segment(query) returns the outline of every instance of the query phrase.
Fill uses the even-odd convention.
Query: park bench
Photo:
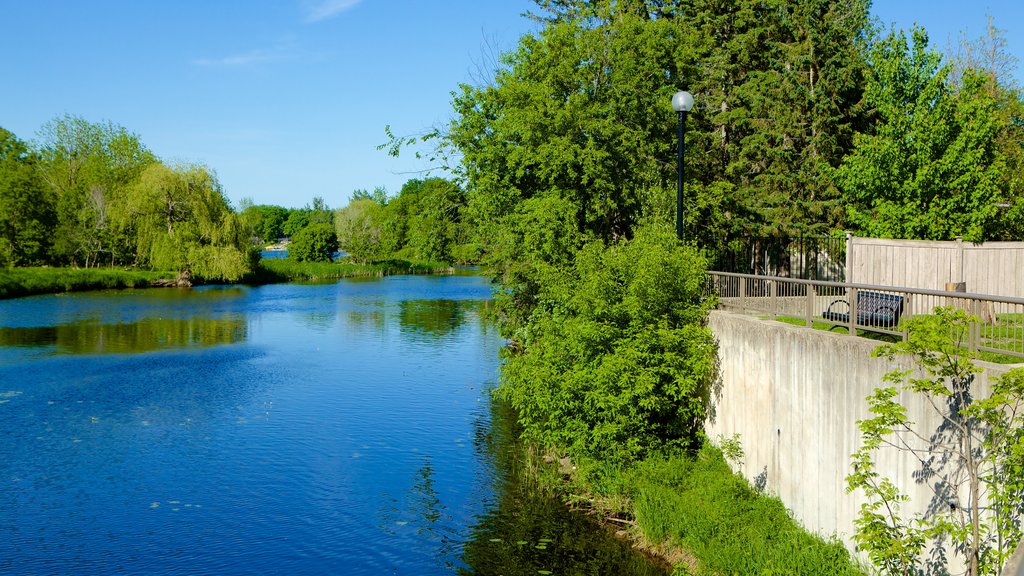
[[[856,322],[857,326],[873,326],[890,329],[896,329],[903,311],[904,297],[896,294],[868,291],[857,291]],[[839,299],[833,301],[822,315],[824,319],[843,324],[848,324],[850,319],[850,305],[846,299]],[[838,304],[846,304],[846,312],[832,310]]]

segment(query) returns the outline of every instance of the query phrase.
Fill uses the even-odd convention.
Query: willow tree
[[[210,280],[237,280],[252,269],[254,252],[249,242],[249,234],[240,223],[238,215],[232,211],[214,174],[202,166],[169,167],[162,164],[153,164],[129,187],[124,198],[115,208],[116,225],[122,230],[133,230],[135,234],[136,264],[155,269],[185,272]]]

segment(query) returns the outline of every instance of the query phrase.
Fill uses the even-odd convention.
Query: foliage
[[[337,262],[315,262],[305,261],[301,262],[291,259],[261,259],[251,274],[244,278],[246,282],[257,284],[279,282],[329,280],[354,277],[385,276],[408,274],[450,274],[454,270],[445,263],[431,262],[416,262],[401,260],[383,260],[370,263],[358,263],[343,259]]]
[[[281,226],[281,231],[285,236],[294,237],[301,230],[310,224],[310,214],[308,210],[300,209],[293,209],[288,212],[287,217]]]
[[[1024,380],[1024,369],[1014,368],[992,382],[990,396],[975,399],[972,385],[978,369],[973,361],[974,355],[962,346],[972,323],[979,320],[960,310],[939,307],[932,316],[916,316],[906,323],[907,340],[879,347],[875,354],[892,360],[906,354],[913,360],[915,370],[894,370],[884,377],[889,386],[879,387],[868,400],[872,417],[858,423],[864,444],[853,456],[853,470],[847,477],[848,491],[862,490],[869,499],[862,507],[855,537],[877,567],[887,574],[917,574],[926,547],[933,542],[930,563],[945,564],[944,543],[949,543],[951,552],[961,557],[971,576],[1000,573],[1004,562],[1022,536],[1021,519],[1024,512]],[[909,515],[904,508],[908,499],[898,486],[910,479],[882,477],[875,465],[882,450],[897,450],[920,464],[913,474],[915,480],[932,488],[933,496],[926,513]],[[936,430],[922,430],[907,416],[909,402],[930,407],[941,423]]]
[[[113,123],[91,123],[80,117],[65,115],[46,123],[40,130],[39,173],[55,198],[57,220],[53,246],[56,262],[89,266],[98,264],[100,259],[112,263],[130,261],[133,251],[130,231],[124,228],[119,231],[113,229],[110,214],[111,207],[122,199],[127,187],[150,165],[158,160],[141,142],[138,136]]]
[[[412,179],[405,183],[397,197],[389,199],[380,188],[372,196],[364,191],[356,191],[347,206],[335,212],[335,222],[340,246],[356,259],[363,262],[391,256],[406,259],[452,262],[460,244],[464,243],[469,235],[465,228],[462,215],[465,203],[465,194],[456,184],[441,178],[429,178],[424,180]]]
[[[650,1],[569,1],[538,3],[547,14],[538,33],[524,36],[490,83],[482,86],[462,86],[455,96],[456,120],[439,136],[441,156],[461,158],[458,172],[468,184],[470,217],[477,222],[480,242],[486,244],[493,229],[522,202],[538,196],[555,196],[573,205],[579,232],[610,240],[627,237],[642,219],[671,222],[674,206],[676,117],[668,104],[673,93],[686,87],[698,102],[687,123],[686,147],[687,191],[685,201],[688,233],[708,245],[735,235],[813,232],[835,224],[843,216],[830,174],[851,146],[853,133],[863,124],[860,81],[864,67],[861,51],[867,25],[868,3],[862,0],[789,0],[778,2],[700,0],[678,4]],[[392,139],[392,153],[409,140]]]
[[[381,242],[381,221],[384,216],[384,206],[372,199],[361,197],[357,200],[354,196],[347,206],[337,211],[334,218],[339,247],[345,251],[350,257],[359,262],[367,262],[382,255]]]
[[[111,214],[115,229],[134,235],[134,244],[137,248],[134,263],[139,266],[167,270],[187,271],[207,280],[236,280],[248,273],[256,256],[237,214],[232,211],[214,175],[203,166],[168,167],[157,162],[149,166],[127,190],[121,201],[114,205]]]
[[[246,208],[242,213],[242,217],[252,229],[256,237],[265,243],[273,243],[283,236],[282,228],[289,214],[289,210],[283,207],[274,205],[255,205]]]
[[[903,31],[894,32],[874,45],[864,99],[876,118],[873,131],[856,136],[854,151],[845,159],[837,176],[849,202],[849,221],[867,236],[945,240],[959,236],[978,243],[997,234],[999,204],[1006,199],[1003,190],[1005,165],[996,144],[1005,122],[996,99],[985,90],[985,78],[969,69],[961,73],[959,90],[954,91],[948,81],[950,66],[942,64],[940,55],[930,49],[924,29],[914,28],[910,45]]]
[[[670,227],[652,226],[638,230],[635,240],[605,247],[596,241],[583,247],[568,269],[552,269],[544,278],[528,317],[514,326],[498,393],[519,411],[526,436],[541,444],[565,447],[574,455],[589,455],[623,463],[640,457],[653,448],[665,445],[694,446],[698,441],[715,351],[711,335],[702,324],[707,305],[699,300],[704,262],[693,249],[679,246]],[[510,294],[499,305],[508,310]]]
[[[321,222],[311,224],[300,230],[295,234],[289,246],[289,258],[299,261],[318,262],[330,262],[333,258],[334,253],[338,250],[338,240],[335,230],[331,224]]]
[[[8,131],[0,127],[0,266],[38,265],[48,261],[52,241],[51,233],[56,221],[55,207],[52,195],[48,193],[38,173],[38,156],[30,152],[27,146]]]

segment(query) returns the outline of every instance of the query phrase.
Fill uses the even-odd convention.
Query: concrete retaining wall
[[[742,471],[751,482],[763,481],[767,491],[778,496],[804,526],[826,537],[836,534],[853,550],[854,519],[863,501],[862,495],[845,493],[845,478],[850,470],[850,457],[861,445],[857,421],[869,416],[865,398],[882,384],[882,376],[895,366],[870,354],[879,342],[784,324],[724,311],[712,311],[709,324],[718,341],[722,378],[713,398],[713,411],[705,428],[712,439],[739,434],[745,453]],[[879,473],[894,479],[911,498],[912,508],[922,510],[934,497],[931,488],[912,479],[917,463],[890,450],[889,456],[879,459]],[[910,419],[920,425],[922,431],[935,431],[940,419],[924,403],[903,394]],[[986,370],[975,380],[975,395],[987,393],[990,378],[1006,371],[1008,367],[978,362]]]

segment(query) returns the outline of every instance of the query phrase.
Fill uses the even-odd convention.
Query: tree
[[[288,209],[274,205],[254,205],[243,210],[243,215],[249,222],[258,238],[265,243],[277,242],[283,234],[282,227],[289,214]]]
[[[459,240],[457,236],[461,222],[461,214],[466,202],[465,194],[456,184],[441,178],[429,178],[425,180],[411,180],[403,186],[403,193],[413,195],[409,213],[406,240],[406,250],[417,259],[450,263],[453,259],[452,249]]]
[[[982,83],[981,90],[996,101],[996,112],[999,128],[995,145],[997,157],[1003,164],[1002,180],[996,184],[1003,193],[1004,200],[999,207],[998,222],[993,226],[992,239],[1014,240],[1024,237],[1024,103],[1021,99],[1020,84],[1012,77],[1018,63],[1015,57],[1008,52],[1004,31],[997,28],[990,16],[985,34],[979,39],[971,40],[961,37],[955,53],[948,55],[951,67],[950,82],[956,99],[961,100],[961,92],[967,87],[968,92],[964,97],[970,97],[969,89],[977,88],[964,80],[973,77]]]
[[[148,167],[128,190],[123,199],[115,205],[112,214],[116,230],[134,232],[135,264],[155,269],[186,272],[208,280],[236,281],[250,271],[256,256],[238,216],[231,208],[214,174],[203,166],[182,166],[173,168],[157,163]]]
[[[543,26],[535,35],[525,36],[489,85],[461,87],[455,98],[456,119],[440,137],[455,153],[439,154],[463,159],[459,171],[469,195],[468,218],[479,223],[480,241],[494,236],[490,229],[525,199],[552,193],[575,204],[579,230],[607,240],[628,236],[642,220],[671,221],[674,212],[676,119],[668,104],[673,93],[687,87],[698,100],[687,124],[687,227],[701,243],[715,245],[738,235],[779,235],[821,232],[841,222],[840,195],[830,175],[851,147],[853,135],[863,122],[860,87],[865,65],[861,49],[868,27],[868,2],[861,0],[696,1],[683,3],[648,1],[567,0],[538,2]]]
[[[310,224],[310,215],[308,209],[293,209],[288,209],[288,215],[281,226],[281,230],[284,235],[289,237],[293,237],[301,230]]]
[[[998,102],[985,89],[985,77],[969,70],[962,73],[960,90],[954,95],[948,83],[950,68],[942,64],[940,55],[928,48],[928,36],[922,28],[913,29],[910,46],[903,31],[892,33],[874,45],[865,99],[876,120],[873,130],[856,136],[854,151],[845,159],[837,177],[847,198],[849,222],[864,234],[878,237],[947,240],[959,236],[978,243],[996,234],[999,206],[1006,198],[999,185],[1004,181],[1005,165],[997,150],[997,138],[1002,131]]]
[[[338,249],[338,242],[336,233],[331,225],[324,223],[316,223],[299,230],[292,239],[289,248],[289,257],[298,261],[321,262],[329,262],[333,260],[333,255]]]
[[[894,370],[884,377],[889,386],[879,387],[868,400],[872,417],[858,423],[863,439],[862,448],[853,455],[853,470],[847,478],[848,491],[861,490],[869,498],[856,521],[858,545],[885,574],[917,574],[927,543],[934,543],[933,558],[945,565],[943,545],[962,558],[970,576],[1001,573],[1003,564],[1022,536],[1021,525],[1024,506],[1024,369],[1014,368],[992,382],[990,395],[979,399],[974,396],[975,355],[963,346],[972,324],[981,321],[960,310],[939,307],[929,316],[916,316],[906,323],[907,337],[904,342],[880,346],[874,354],[889,359],[909,354],[916,370]],[[876,463],[882,450],[896,450],[920,463],[912,476],[932,489],[934,496],[925,512],[907,516],[903,508],[907,500],[895,481],[877,473]],[[932,410],[941,423],[935,431],[923,430],[910,420],[901,388]]]
[[[49,122],[40,129],[40,175],[54,194],[58,221],[54,241],[54,251],[59,261],[87,266],[98,265],[101,257],[111,263],[131,259],[135,249],[129,245],[132,234],[125,229],[120,235],[112,231],[109,211],[112,204],[118,202],[128,186],[150,165],[156,162],[156,157],[141,142],[138,136],[113,123],[91,123],[80,117],[65,115]]]
[[[56,219],[52,197],[48,192],[37,171],[38,157],[30,152],[27,146],[7,130],[0,128],[0,266],[37,265],[47,263]]]
[[[345,208],[337,210],[334,218],[339,247],[348,253],[351,258],[360,262],[367,262],[382,255],[381,250],[381,223],[384,207],[368,197],[354,197]]]

